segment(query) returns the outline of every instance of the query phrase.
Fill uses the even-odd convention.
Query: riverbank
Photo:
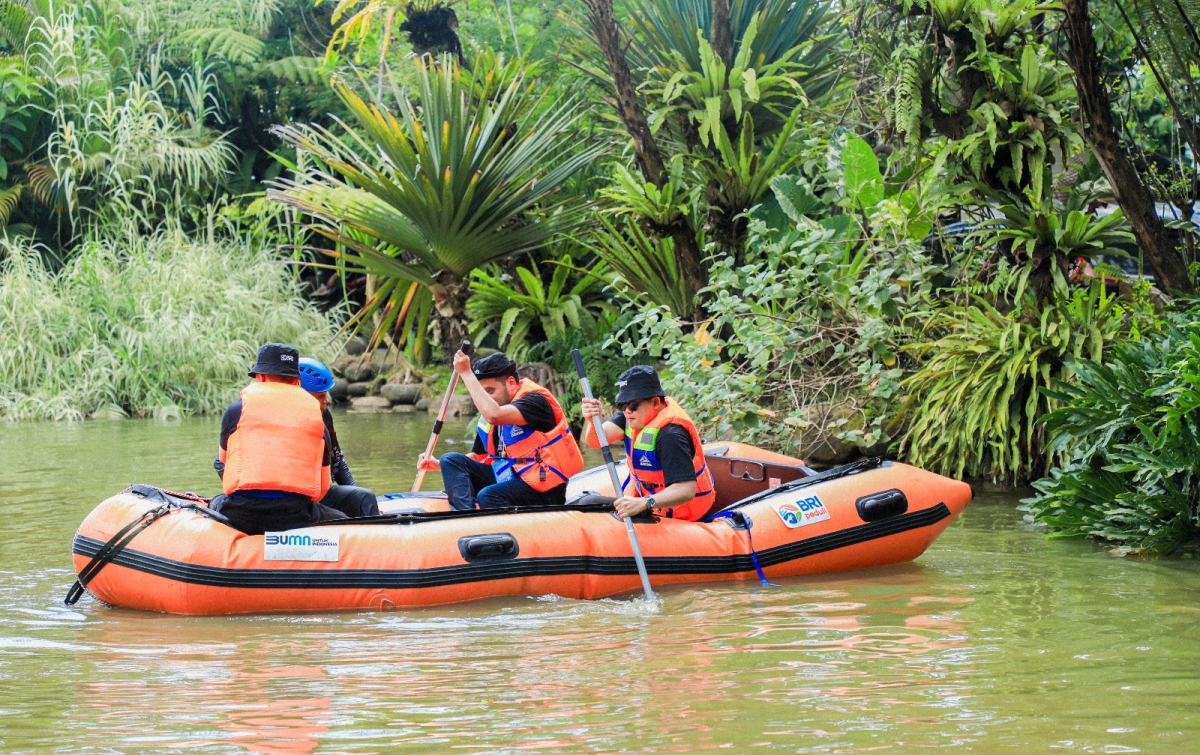
[[[60,602],[71,580],[69,546],[77,522],[104,496],[135,480],[212,494],[216,417],[169,422],[145,421],[11,424],[0,438],[0,451],[12,466],[0,493],[7,531],[0,555],[0,748],[6,752],[157,752],[181,747],[197,753],[282,752],[421,753],[458,747],[505,753],[534,748],[547,753],[694,751],[725,746],[757,752],[825,752],[872,747],[907,752],[950,745],[987,753],[1001,748],[1160,753],[1184,752],[1200,727],[1187,711],[1200,689],[1191,669],[1200,659],[1191,635],[1200,567],[1192,562],[1116,559],[1087,541],[1050,542],[1022,523],[1014,494],[981,494],[925,555],[910,565],[795,580],[765,590],[749,583],[666,589],[662,612],[647,616],[623,601],[504,600],[416,611],[243,617],[172,617],[109,609],[88,598],[69,611]],[[359,479],[381,491],[409,488],[413,461],[427,437],[429,417],[337,413],[338,434]],[[461,442],[467,427],[451,423],[444,437]]]
[[[290,342],[306,353],[329,357],[337,351],[330,344],[339,327],[336,315],[322,313],[304,297],[290,267],[279,264],[279,249],[257,246],[235,237],[196,238],[167,225],[145,236],[131,225],[123,231],[109,230],[83,243],[72,260],[55,272],[41,260],[41,247],[6,241],[0,251],[0,401],[0,420],[141,416],[164,418],[219,412],[236,396],[260,344],[272,341]]]

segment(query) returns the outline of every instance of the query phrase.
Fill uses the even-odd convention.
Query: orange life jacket
[[[581,471],[584,465],[582,455],[569,427],[568,421],[557,400],[547,389],[526,378],[520,381],[519,388],[512,401],[533,393],[543,396],[550,404],[556,424],[551,431],[544,433],[523,425],[501,425],[494,434],[492,425],[480,419],[477,430],[487,454],[487,463],[492,464],[498,483],[517,476],[536,491],[544,492],[563,484],[573,475]],[[496,435],[501,443],[496,446]]]
[[[674,399],[667,398],[665,407],[639,432],[626,425],[625,447],[630,478],[640,496],[651,496],[665,488],[665,474],[656,452],[656,444],[660,430],[669,425],[677,425],[685,429],[691,437],[694,449],[693,464],[697,487],[695,498],[689,502],[663,511],[664,516],[691,521],[697,521],[706,515],[715,500],[715,483],[712,475],[706,464],[700,436],[691,418]]]
[[[314,500],[322,499],[330,487],[330,467],[323,466],[325,429],[318,401],[300,387],[283,383],[253,382],[241,390],[242,412],[236,428],[228,437],[227,448],[221,455],[224,462],[223,487],[226,496],[240,490],[261,490],[282,491],[302,494]]]

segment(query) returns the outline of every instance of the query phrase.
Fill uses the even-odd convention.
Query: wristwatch
[[[652,511],[655,509],[656,503],[655,499],[652,497],[646,497],[647,509],[648,511]]]

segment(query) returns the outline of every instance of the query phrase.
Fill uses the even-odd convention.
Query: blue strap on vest
[[[569,478],[563,474],[553,466],[536,457],[510,457],[513,466],[518,462],[532,462],[522,469],[513,471],[517,477],[521,477],[529,470],[541,463],[545,464],[546,468],[558,476],[565,482],[569,482]],[[536,449],[540,457],[540,451],[553,445],[564,438],[569,429],[567,429],[544,444]]]
[[[736,511],[721,512],[713,516],[710,521],[714,521],[720,518],[730,518],[735,524],[739,524],[744,527],[747,534],[753,563],[758,576],[763,586],[781,586],[777,584],[769,582],[760,564],[758,556],[753,544],[752,533],[751,534],[752,521],[741,512]]]

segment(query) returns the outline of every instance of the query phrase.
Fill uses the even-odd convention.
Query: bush
[[[1083,360],[1075,366],[1078,381],[1045,393],[1064,404],[1041,421],[1050,439],[1049,451],[1062,453],[1063,463],[1033,485],[1039,492],[1021,508],[1051,528],[1050,538],[1091,537],[1113,543],[1150,550],[1164,549],[1190,536],[1198,526],[1197,509],[1200,498],[1200,386],[1200,307],[1193,302],[1191,308],[1170,313],[1160,333],[1144,336],[1142,340],[1115,348],[1108,364]]]
[[[667,353],[666,389],[687,409],[705,436],[754,443],[783,452],[806,454],[819,431],[831,429],[838,439],[869,449],[889,441],[882,425],[902,373],[898,361],[899,348],[910,338],[900,315],[923,305],[928,267],[916,244],[899,242],[888,253],[873,245],[847,243],[840,231],[808,222],[781,233],[754,219],[750,229],[751,259],[740,266],[728,255],[712,260],[709,286],[704,290],[711,319],[690,333],[683,332],[688,324],[663,307],[644,307],[623,334],[626,352]],[[828,427],[821,427],[832,406],[839,415]]]
[[[1128,309],[1105,292],[1104,283],[1097,282],[1040,306],[1031,294],[1022,298],[1021,305],[1005,314],[978,296],[966,305],[948,304],[935,311],[927,320],[927,330],[939,336],[910,345],[905,350],[921,359],[921,366],[903,382],[904,399],[894,421],[907,428],[900,446],[901,453],[913,464],[959,479],[964,475],[1016,482],[1040,476],[1045,464],[1042,434],[1035,423],[1056,405],[1041,389],[1071,377],[1074,362],[1084,357],[1101,359],[1105,349],[1122,332]]]
[[[129,231],[85,240],[76,258],[57,274],[46,269],[35,246],[5,242],[0,255],[0,383],[0,417],[11,420],[36,418],[79,419],[89,414],[168,417],[221,411],[244,383],[259,344],[274,340],[292,343],[307,354],[321,354],[336,331],[335,323],[303,300],[289,269],[273,262],[269,253],[234,240],[198,241],[175,231],[164,230],[145,237]]]

